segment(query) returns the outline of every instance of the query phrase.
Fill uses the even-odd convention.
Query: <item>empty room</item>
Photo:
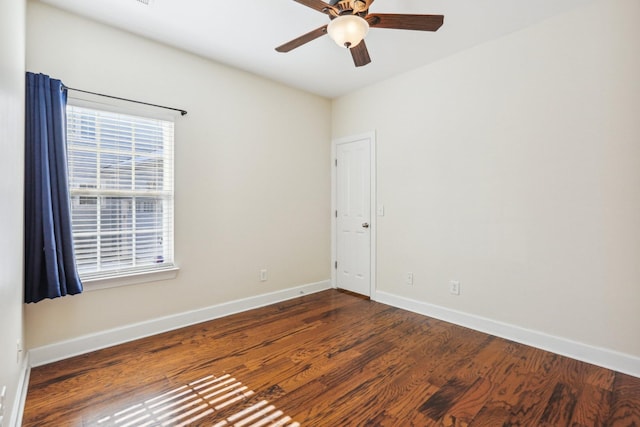
[[[640,119],[640,3],[636,0],[347,0],[209,1],[129,0],[2,0],[0,7],[0,179],[2,183],[0,220],[0,426],[640,426]]]

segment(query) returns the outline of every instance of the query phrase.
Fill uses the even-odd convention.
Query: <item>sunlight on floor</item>
[[[220,377],[210,375],[114,413],[98,420],[97,425],[101,427],[113,426],[124,427],[170,426],[175,427],[182,427],[191,426],[207,417],[212,422],[214,427],[232,426],[237,427],[299,427],[300,425],[264,399],[248,407],[243,403],[256,393],[228,374],[227,374]],[[224,418],[216,418],[214,414],[226,408]],[[238,411],[233,411],[228,415],[232,405],[239,406]]]

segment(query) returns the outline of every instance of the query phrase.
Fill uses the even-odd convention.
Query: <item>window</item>
[[[173,150],[174,122],[93,109],[69,104],[67,108],[67,139],[73,239],[78,271],[82,280],[101,279],[162,270],[173,268]]]

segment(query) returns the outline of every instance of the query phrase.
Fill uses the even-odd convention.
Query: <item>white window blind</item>
[[[150,272],[173,267],[173,148],[174,122],[67,105],[67,137],[73,237],[77,266],[81,279],[87,280]]]

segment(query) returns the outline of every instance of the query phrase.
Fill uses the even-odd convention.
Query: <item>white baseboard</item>
[[[23,358],[20,369],[21,372],[16,391],[14,402],[9,420],[8,426],[13,427],[18,427],[22,425],[22,418],[26,401],[27,394],[30,374],[30,365],[29,354],[27,353]]]
[[[375,300],[379,302],[462,326],[482,332],[579,360],[640,378],[640,358],[635,356],[597,347],[536,331],[474,315],[388,293],[383,291],[376,291]]]
[[[195,310],[155,319],[76,338],[32,349],[29,352],[31,366],[38,366],[127,342],[229,315],[295,298],[304,295],[322,291],[331,288],[331,280],[326,280],[233,301]]]

